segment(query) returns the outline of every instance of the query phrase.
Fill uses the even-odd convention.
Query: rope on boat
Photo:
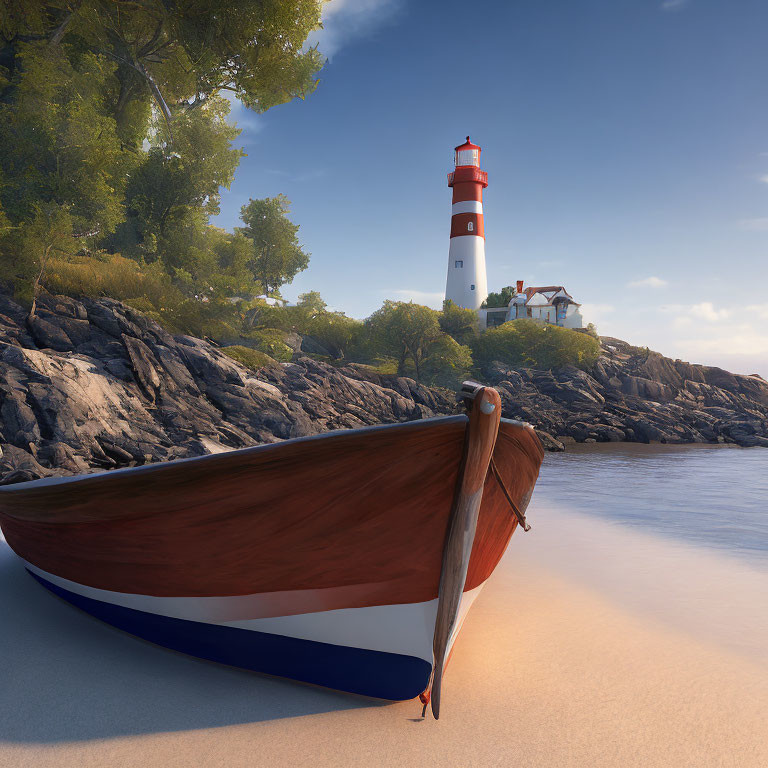
[[[512,510],[518,522],[525,532],[529,531],[531,527],[527,522],[524,513],[520,511],[520,510],[513,500],[507,488],[502,479],[493,457],[490,459],[490,469]]]

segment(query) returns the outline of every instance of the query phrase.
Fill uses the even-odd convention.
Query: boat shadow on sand
[[[388,703],[268,677],[201,660],[153,645],[108,626],[41,589],[0,537],[0,712],[0,742],[53,743],[225,726],[369,707],[384,706]]]

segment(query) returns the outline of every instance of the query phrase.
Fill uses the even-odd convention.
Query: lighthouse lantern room
[[[480,169],[480,147],[471,143],[468,135],[466,142],[455,148],[455,170],[448,174],[448,186],[453,189],[449,257],[445,298],[461,307],[477,310],[487,297],[487,286],[482,198],[482,191],[487,185],[487,173]]]

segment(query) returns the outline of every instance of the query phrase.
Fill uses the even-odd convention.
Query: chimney
[[[517,280],[516,289],[518,294],[521,294],[523,291],[524,280]]]

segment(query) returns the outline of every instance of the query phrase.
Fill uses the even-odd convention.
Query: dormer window
[[[456,260],[455,263],[455,268],[463,268],[463,260]]]
[[[467,229],[470,233],[471,232],[474,230],[474,224],[471,220],[467,225]]]
[[[475,284],[471,284],[470,289],[470,290],[474,291],[475,289]]]

